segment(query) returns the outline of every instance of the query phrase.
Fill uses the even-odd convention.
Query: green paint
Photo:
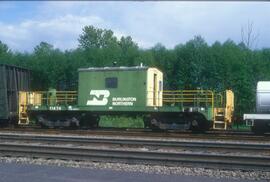
[[[129,111],[144,111],[146,106],[146,95],[147,69],[136,69],[134,70],[128,70],[96,71],[79,71],[79,77],[78,100],[78,105],[81,109],[86,110],[98,110]],[[99,100],[107,99],[107,104],[103,106],[87,105],[87,102],[94,99],[95,95],[90,95],[90,90],[105,90],[109,91],[109,97],[104,99],[104,95],[100,95],[99,97],[96,97],[96,100],[101,101]],[[105,84],[106,78],[117,78],[117,88],[107,88]],[[133,105],[123,105],[125,106],[113,105],[118,104],[124,99],[129,99]],[[113,98],[115,102],[113,104]]]

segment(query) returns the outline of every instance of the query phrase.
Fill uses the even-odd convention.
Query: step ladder
[[[223,108],[215,108],[214,113],[213,128],[213,129],[220,130],[226,130],[228,126],[227,126],[228,124],[225,118],[225,109]]]

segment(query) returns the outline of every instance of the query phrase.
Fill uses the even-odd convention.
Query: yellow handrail
[[[74,103],[77,99],[77,91],[57,91],[53,92],[47,91],[36,91],[32,92],[27,92],[28,103],[30,104],[37,105],[41,105],[45,103],[47,105],[53,105],[61,103],[64,104],[70,104]],[[50,93],[53,93],[53,95],[50,95]]]
[[[163,93],[163,103],[179,103],[183,105],[186,103],[189,104],[193,103],[196,107],[203,105],[206,107],[211,107],[212,113],[214,113],[214,102],[215,104],[214,92],[210,90],[164,90]]]

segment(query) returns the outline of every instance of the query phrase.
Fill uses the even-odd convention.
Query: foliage
[[[179,44],[172,49],[168,49],[160,43],[149,49],[140,49],[136,42],[134,42],[130,36],[117,38],[111,30],[101,29],[90,26],[83,27],[82,33],[78,39],[79,46],[73,50],[62,51],[45,42],[42,42],[34,48],[33,53],[23,53],[11,51],[8,46],[0,41],[0,63],[11,64],[25,67],[32,70],[33,78],[33,82],[32,86],[34,90],[46,90],[50,88],[56,88],[59,90],[73,90],[77,88],[77,81],[78,77],[77,70],[82,67],[105,66],[114,66],[113,61],[118,66],[136,66],[142,63],[148,66],[153,66],[157,67],[164,72],[164,89],[195,89],[200,88],[221,91],[227,89],[233,89],[236,101],[236,112],[240,117],[243,113],[254,111],[255,103],[255,90],[257,81],[262,80],[270,80],[270,49],[251,50],[243,43],[237,44],[229,39],[225,43],[216,42],[209,46],[201,36],[196,36],[191,40],[183,44]]]
[[[119,116],[101,116],[99,124],[100,127],[115,128],[144,128],[144,126],[143,119],[141,117],[137,117]]]

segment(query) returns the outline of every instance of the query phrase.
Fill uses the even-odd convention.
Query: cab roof
[[[84,71],[122,71],[135,70],[133,71],[140,70],[146,70],[150,68],[150,67],[143,66],[139,66],[129,67],[119,66],[121,67],[95,67],[83,68],[79,68],[78,70],[79,72]]]

